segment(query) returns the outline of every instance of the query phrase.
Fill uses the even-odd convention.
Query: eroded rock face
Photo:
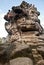
[[[4,17],[5,20],[8,21],[5,23],[5,28],[8,33],[8,36],[6,37],[6,40],[10,45],[7,45],[9,47],[3,46],[4,50],[3,52],[0,52],[1,57],[3,57],[6,58],[6,60],[10,60],[14,58],[15,60],[14,60],[17,63],[17,65],[21,65],[21,64],[23,65],[23,64],[25,64],[25,62],[27,62],[27,64],[26,65],[36,65],[36,64],[40,65],[40,63],[42,62],[41,60],[44,60],[44,51],[43,48],[44,48],[44,33],[43,33],[43,29],[40,23],[40,21],[38,17],[40,15],[40,12],[37,10],[37,8],[33,5],[32,4],[28,4],[27,2],[23,1],[20,6],[17,6],[16,7],[14,6],[12,7],[12,9],[8,11],[8,13]],[[30,60],[29,59],[27,59],[27,57],[30,58],[32,60],[32,64],[30,64]],[[16,58],[18,58],[18,57],[22,57],[22,58],[16,60]],[[20,60],[21,59],[21,63],[19,62]],[[5,54],[5,57],[4,57],[4,54]],[[25,61],[25,59],[27,59],[26,61]],[[24,60],[24,63],[22,62]],[[13,65],[15,64],[16,65],[14,62]],[[26,58],[24,58],[25,56]],[[28,62],[27,60],[29,60]],[[28,63],[29,62],[29,64]],[[6,47],[6,48],[5,47]],[[6,52],[6,53],[5,53]],[[1,54],[2,53],[2,54]],[[23,58],[24,58],[24,59]],[[3,60],[3,59],[2,59]],[[23,60],[22,59],[23,59]],[[13,62],[13,61],[12,61]],[[6,63],[6,62],[5,62]],[[20,64],[19,64],[20,63]]]
[[[10,64],[13,65],[33,65],[33,63],[31,59],[29,58],[24,57],[21,57],[14,59],[10,61]],[[24,60],[25,60],[25,61],[24,62]]]
[[[9,12],[4,17],[5,20],[9,21],[5,23],[5,28],[10,36],[10,37],[12,37],[12,39],[15,38],[16,35],[17,35],[17,37],[16,38],[20,36],[20,34],[22,34],[24,31],[27,32],[27,33],[31,31],[36,31],[35,35],[39,35],[39,34],[42,34],[43,30],[42,26],[41,27],[40,20],[38,18],[39,15],[40,15],[40,12],[37,11],[37,8],[34,5],[31,4],[29,4],[23,1],[20,6],[17,6],[16,7],[14,6],[13,6],[11,11],[9,10]],[[17,32],[15,33],[15,32]],[[17,33],[19,33],[17,34]],[[16,34],[16,35],[15,35]],[[15,36],[14,35],[15,35]],[[19,36],[18,36],[19,35]],[[10,39],[11,39],[11,38]]]

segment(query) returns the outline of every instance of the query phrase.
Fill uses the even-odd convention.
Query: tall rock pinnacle
[[[5,22],[5,28],[8,34],[7,38],[6,38],[8,43],[11,45],[7,47],[3,53],[2,57],[1,58],[3,57],[7,59],[11,62],[10,63],[9,65],[12,65],[12,62],[13,64],[17,65],[15,64],[19,65],[23,64],[21,65],[44,65],[43,60],[44,62],[44,39],[43,28],[40,23],[40,21],[38,17],[40,14],[40,13],[35,6],[24,1],[19,5],[21,6],[13,6],[11,10],[10,9],[4,17],[4,19],[8,22]],[[10,60],[13,59],[14,57],[14,62],[15,62],[14,64],[13,61]],[[4,53],[6,56],[4,57]],[[23,63],[23,59],[25,59],[24,61]],[[20,63],[21,60],[21,64]],[[25,64],[26,63],[28,64]]]

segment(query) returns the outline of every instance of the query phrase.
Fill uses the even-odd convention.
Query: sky
[[[16,6],[20,5],[23,0],[5,0],[0,0],[0,37],[6,37],[7,35],[7,33],[4,26],[5,22],[6,22],[3,17],[4,17],[4,16],[8,11],[8,10],[12,8],[12,6]],[[44,0],[24,0],[25,1],[29,3],[30,4],[34,4],[37,8],[40,13],[39,20],[40,18],[41,24],[43,27],[44,29]]]

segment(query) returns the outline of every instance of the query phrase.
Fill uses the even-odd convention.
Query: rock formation
[[[4,18],[7,22],[5,24],[5,28],[8,33],[8,37],[7,35],[6,40],[7,44],[1,45],[0,48],[1,52],[0,53],[0,58],[1,56],[0,62],[1,62],[6,65],[6,64],[9,65],[7,64],[12,65],[16,64],[15,65],[17,64],[18,65],[25,65],[23,64],[28,65],[44,65],[44,37],[43,28],[40,23],[40,21],[38,17],[40,14],[40,13],[34,5],[30,4],[26,3],[28,2],[23,1],[20,6],[15,6],[17,7],[13,6],[11,10],[7,11],[9,12],[4,16]],[[10,59],[14,59],[14,63],[12,60]],[[24,58],[24,63],[23,61]],[[21,61],[21,64],[20,63]]]

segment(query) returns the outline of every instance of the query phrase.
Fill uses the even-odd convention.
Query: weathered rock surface
[[[6,38],[5,44],[1,44],[0,47],[0,62],[6,65],[6,64],[9,65],[7,64],[12,65],[40,65],[40,64],[44,65],[43,60],[44,62],[44,32],[43,28],[40,23],[40,21],[38,17],[40,14],[40,13],[34,5],[30,4],[26,3],[28,2],[23,1],[20,6],[15,6],[17,7],[13,6],[12,9],[8,11],[8,12],[4,17],[4,18],[7,22],[5,24],[5,28],[8,33],[8,36]],[[15,60],[12,60],[13,59]]]
[[[10,61],[10,65],[33,65],[33,63],[31,59],[29,58],[24,57],[20,57],[15,59],[14,59]],[[25,60],[25,61],[24,62],[24,60]]]

